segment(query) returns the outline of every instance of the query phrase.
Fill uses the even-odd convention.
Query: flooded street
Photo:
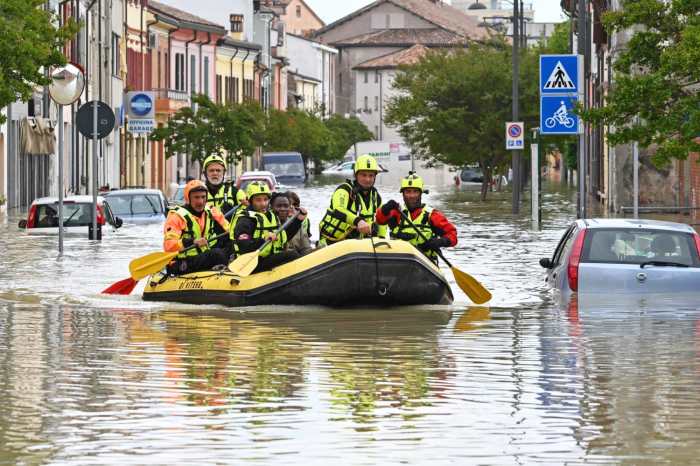
[[[613,304],[607,299],[558,304],[546,287],[538,258],[550,256],[576,208],[572,191],[550,186],[544,194],[542,231],[532,230],[526,203],[519,218],[511,215],[510,194],[490,193],[487,203],[479,202],[477,189],[456,191],[450,188],[431,192],[427,202],[444,211],[459,229],[459,246],[444,251],[453,264],[477,278],[494,294],[489,307],[474,306],[455,284],[451,272],[441,265],[455,295],[454,305],[384,309],[335,309],[316,307],[227,308],[141,301],[142,282],[130,296],[100,295],[102,288],[129,276],[128,261],[161,248],[161,226],[125,226],[97,244],[78,237],[66,238],[64,257],[57,259],[56,237],[30,236],[17,228],[18,214],[0,214],[0,246],[4,252],[0,271],[0,464],[239,464],[243,461],[261,464],[567,464],[586,463],[672,464],[695,462],[700,423],[700,299],[692,296],[682,302],[666,298]],[[335,184],[319,182],[298,191],[312,218],[314,240],[318,238],[318,224]],[[379,188],[384,200],[400,198],[393,182]]]

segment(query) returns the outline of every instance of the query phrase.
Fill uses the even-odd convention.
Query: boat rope
[[[370,232],[370,240],[372,245],[375,265],[375,286],[377,293],[381,296],[385,296],[388,290],[386,285],[381,283],[379,279],[379,271],[378,256],[377,256],[375,243],[373,239],[372,232]]]

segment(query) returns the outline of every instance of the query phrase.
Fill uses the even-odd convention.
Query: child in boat
[[[284,250],[288,237],[292,237],[299,231],[306,216],[306,211],[301,209],[295,213],[296,217],[286,228],[278,233],[276,232],[286,219],[282,220],[270,209],[270,200],[272,195],[268,186],[265,182],[256,181],[249,184],[246,190],[249,206],[244,209],[238,211],[231,223],[231,238],[233,242],[233,252],[237,256],[252,252],[263,246],[266,240],[271,240],[260,252],[258,265],[253,273],[268,270],[300,257],[295,250]]]
[[[300,209],[300,199],[296,193],[289,191],[285,193],[274,193],[271,202],[272,208],[278,216],[283,223],[292,213],[291,206],[295,209]],[[305,255],[313,251],[310,239],[310,222],[308,216],[303,222],[301,227],[297,234],[289,238],[286,247],[287,250],[295,250],[301,255]]]

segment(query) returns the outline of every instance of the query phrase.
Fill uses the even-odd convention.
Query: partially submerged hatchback
[[[626,219],[587,219],[576,221],[567,228],[551,258],[542,258],[539,264],[547,270],[546,281],[550,286],[567,294],[572,292],[585,293],[618,293],[622,294],[647,293],[677,293],[700,292],[700,238],[693,228],[684,224],[650,220]]]
[[[156,189],[125,189],[111,191],[105,194],[105,201],[110,207],[113,213],[120,218],[126,223],[138,224],[153,223],[160,223],[164,221],[167,215],[168,207],[168,203],[161,191]]]
[[[19,227],[26,229],[28,234],[58,234],[59,220],[58,216],[59,208],[57,197],[45,197],[36,199],[32,203],[28,212],[27,219],[19,221]],[[63,219],[64,233],[69,234],[87,235],[92,223],[93,201],[92,196],[78,195],[65,197],[63,205]],[[122,220],[114,216],[108,205],[104,204],[104,199],[98,195],[97,202],[97,223],[101,226],[110,225],[114,230],[122,226]]]

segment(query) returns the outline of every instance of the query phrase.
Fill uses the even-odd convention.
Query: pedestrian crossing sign
[[[582,76],[583,67],[581,61],[581,57],[577,55],[540,55],[540,92],[542,95],[551,94],[578,94],[583,91],[580,86],[583,81]]]

